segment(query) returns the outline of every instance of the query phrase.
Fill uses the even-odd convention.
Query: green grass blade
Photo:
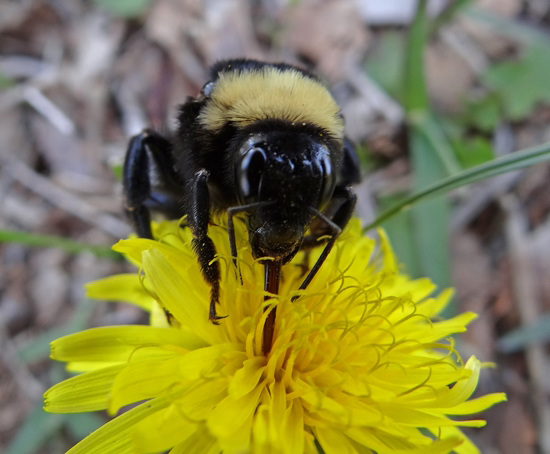
[[[428,110],[428,98],[426,86],[424,78],[424,69],[423,60],[424,48],[427,35],[427,0],[420,0],[417,8],[417,12],[409,34],[405,66],[405,108],[408,113],[413,113],[417,111],[422,111],[424,112]]]
[[[434,21],[432,23],[430,27],[430,35],[434,35],[444,26],[453,20],[456,14],[471,4],[473,0],[455,0],[454,2],[450,2]]]
[[[98,257],[114,259],[121,259],[121,255],[113,250],[109,247],[84,243],[60,237],[48,235],[34,234],[10,230],[0,229],[0,243],[17,243],[35,247],[49,247],[61,249],[71,254],[79,254],[83,252],[90,252]]]
[[[548,343],[550,339],[550,314],[541,315],[534,323],[517,328],[503,336],[498,341],[497,346],[500,351],[506,353],[513,353],[521,350],[533,343]]]
[[[414,242],[416,251],[418,274],[409,274],[414,277],[427,276],[440,288],[447,288],[451,282],[449,262],[450,258],[448,244],[450,207],[450,203],[448,199],[441,197],[423,201],[415,206],[411,213]],[[414,171],[414,184],[415,190],[420,190],[431,182],[438,181],[446,176],[447,172],[433,147],[423,132],[415,128],[411,128],[410,135],[411,152]]]
[[[43,403],[40,402],[26,419],[18,431],[11,444],[7,447],[6,454],[31,454],[37,452],[42,452],[46,444],[60,434],[63,428],[67,427],[75,440],[81,439],[100,427],[105,422],[97,413],[81,414],[56,414],[46,413],[43,409]]]
[[[442,167],[442,172],[439,173],[441,177],[454,174],[462,170],[454,150],[440,123],[431,111],[417,111],[409,113],[408,118],[409,124],[414,134],[422,136],[422,141],[426,147],[430,150],[434,157],[438,158]]]
[[[66,414],[65,424],[75,440],[81,440],[100,427],[105,423],[105,419],[101,417],[99,413],[83,413],[79,414]]]
[[[424,74],[424,51],[428,36],[427,0],[421,0],[418,5],[416,15],[409,34],[406,57],[404,86],[405,90],[405,106],[409,126],[412,134],[419,134],[423,136],[422,141],[425,145],[427,150],[440,160],[444,171],[448,174],[453,174],[461,169],[453,149],[441,126],[432,113]],[[435,176],[440,173],[437,168],[437,163],[430,166]],[[411,152],[414,154],[415,150],[413,146]]]
[[[107,12],[115,17],[124,18],[135,18],[140,16],[146,12],[153,0],[94,0],[94,3],[98,6],[104,8]]]
[[[35,362],[48,357],[50,353],[50,343],[54,340],[69,334],[83,330],[88,327],[89,321],[96,305],[90,299],[78,305],[75,309],[71,317],[68,321],[45,332],[35,338],[27,344],[18,349],[17,354],[19,360],[26,364]]]
[[[39,451],[49,439],[53,438],[55,434],[60,432],[65,420],[66,415],[54,415],[46,413],[42,407],[41,401],[34,409],[24,422],[14,439],[6,450],[6,454],[19,454],[24,453],[31,454]]]
[[[437,182],[410,196],[383,212],[374,222],[365,227],[365,231],[379,226],[388,219],[420,202],[429,198],[444,194],[452,190],[495,176],[508,172],[520,169],[544,162],[550,159],[550,142],[542,145],[524,150],[518,151],[486,163],[466,170]]]
[[[535,27],[521,21],[514,20],[483,10],[472,5],[462,10],[462,13],[467,17],[490,27],[501,36],[505,36],[514,40],[518,40],[524,44],[535,43],[549,43],[550,39],[543,29]]]
[[[399,257],[400,262],[405,265],[407,274],[411,276],[419,276],[423,273],[420,267],[417,251],[415,233],[413,222],[412,211],[403,211],[384,222],[384,229],[391,240],[392,246],[397,253]],[[382,211],[393,206],[404,198],[404,194],[382,197],[378,200],[380,208]]]
[[[413,170],[413,191],[417,192],[432,183],[440,180],[448,175],[460,170],[454,151],[441,127],[432,112],[424,72],[424,51],[427,44],[429,29],[426,0],[421,0],[418,4],[416,14],[408,36],[405,69],[404,89],[410,153]],[[441,289],[450,285],[450,278],[448,240],[448,228],[450,208],[448,200],[441,198],[428,201],[418,205],[411,211],[409,218],[402,216],[396,219],[401,221],[401,235],[407,234],[413,247],[409,247],[413,261],[404,263],[410,276],[429,276]],[[397,249],[398,255],[403,252]]]

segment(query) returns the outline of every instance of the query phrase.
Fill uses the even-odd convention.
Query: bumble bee
[[[338,105],[319,78],[307,71],[285,63],[270,64],[253,60],[239,59],[218,62],[210,69],[210,78],[196,98],[189,97],[179,110],[177,131],[169,138],[151,130],[145,130],[130,140],[124,165],[123,180],[126,209],[140,237],[152,238],[149,209],[161,211],[174,219],[185,215],[193,236],[193,245],[203,276],[211,287],[209,318],[215,324],[221,319],[216,310],[220,295],[220,267],[215,259],[216,247],[207,232],[212,213],[227,213],[230,248],[235,262],[237,253],[233,216],[244,214],[252,253],[257,258],[265,257],[265,290],[272,294],[278,293],[281,266],[290,261],[300,249],[314,246],[319,238],[325,237],[326,244],[322,253],[305,278],[299,289],[305,289],[317,272],[352,214],[357,199],[350,186],[359,180],[358,160],[353,148],[344,135],[344,121]],[[270,350],[275,319],[274,309],[264,331],[264,353]]]

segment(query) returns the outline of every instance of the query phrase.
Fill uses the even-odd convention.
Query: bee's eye
[[[321,160],[321,167],[323,176],[321,190],[320,209],[323,209],[328,203],[332,197],[336,183],[332,165],[329,155],[327,153]]]
[[[262,176],[265,165],[266,157],[264,149],[259,147],[250,148],[243,157],[237,169],[238,190],[241,201],[241,203],[246,204],[252,203],[257,201]]]
[[[215,82],[211,81],[209,81],[203,86],[201,90],[201,94],[206,97],[210,97],[211,94],[215,86]]]

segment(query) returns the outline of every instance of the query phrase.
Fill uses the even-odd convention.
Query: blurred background
[[[0,1],[0,269],[0,453],[62,453],[105,420],[105,415],[45,415],[42,410],[42,391],[66,376],[63,367],[48,360],[49,342],[56,337],[91,326],[146,322],[143,314],[135,307],[86,301],[84,283],[131,268],[107,252],[111,245],[132,231],[122,213],[121,185],[117,177],[129,137],[148,125],[163,132],[172,130],[177,106],[203,86],[207,67],[220,58],[243,57],[290,62],[312,69],[326,80],[344,111],[348,136],[357,144],[365,180],[358,188],[358,212],[367,222],[404,195],[442,177],[512,152],[550,141],[550,2],[546,0],[429,1],[426,46],[415,44],[410,31],[417,6],[412,0],[13,0]],[[486,413],[487,427],[470,433],[484,453],[550,453],[550,361],[547,342],[550,337],[550,166],[543,164],[462,188],[428,206],[393,219],[385,225],[410,275],[431,277],[442,287],[454,285],[457,294],[449,314],[471,309],[481,315],[459,342],[461,353],[496,363],[496,368],[483,371],[479,393],[506,391],[510,400]],[[410,124],[418,110],[429,119],[424,143]]]

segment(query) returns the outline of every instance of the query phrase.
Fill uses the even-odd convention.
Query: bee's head
[[[278,258],[287,261],[293,257],[299,248],[315,210],[322,210],[332,197],[336,181],[332,153],[328,146],[309,133],[277,130],[252,134],[244,141],[236,155],[235,170],[237,197],[241,205],[250,205],[248,220],[250,238],[253,254],[258,257],[267,256]]]

